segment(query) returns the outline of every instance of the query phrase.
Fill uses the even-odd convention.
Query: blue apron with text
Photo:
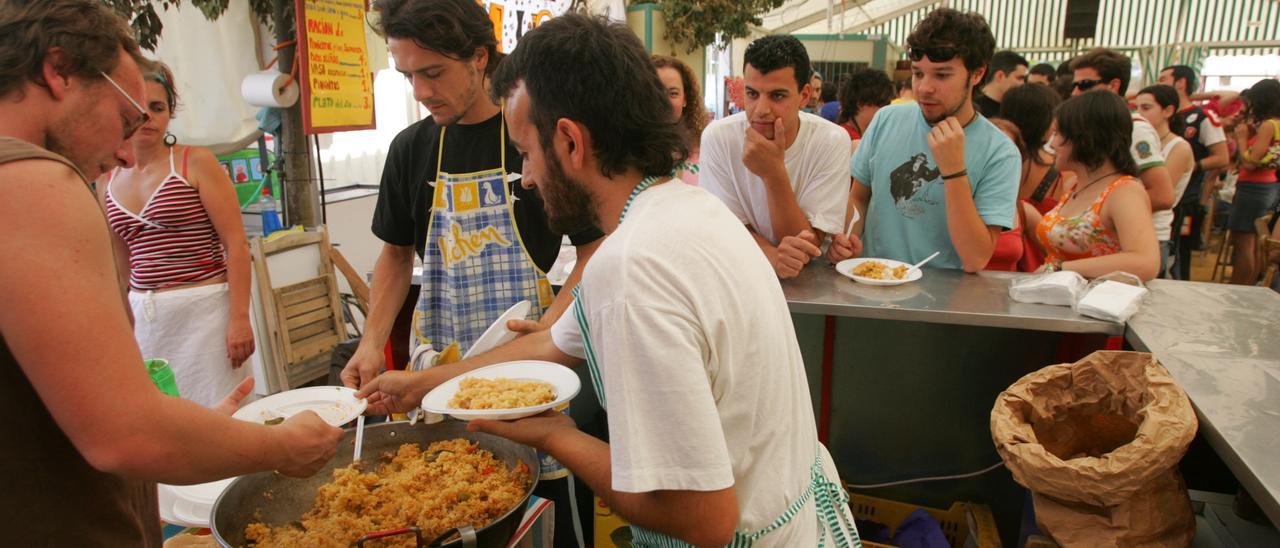
[[[465,353],[491,323],[511,306],[524,299],[534,303],[528,319],[536,320],[553,299],[552,289],[545,273],[535,264],[521,240],[513,211],[514,198],[507,181],[505,165],[506,139],[503,121],[497,144],[501,151],[501,165],[496,169],[460,174],[446,173],[440,169],[447,129],[442,126],[437,157],[437,174],[433,189],[431,215],[428,222],[420,293],[415,307],[413,348],[425,343],[443,354],[450,345],[458,344],[457,352]]]

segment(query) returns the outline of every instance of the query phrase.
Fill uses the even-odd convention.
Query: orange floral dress
[[[1036,236],[1046,251],[1046,262],[1058,262],[1103,256],[1118,253],[1121,249],[1118,237],[1114,230],[1107,227],[1102,219],[1101,210],[1106,200],[1116,188],[1135,179],[1130,176],[1122,176],[1113,181],[1093,202],[1082,214],[1072,217],[1063,217],[1060,213],[1061,209],[1069,200],[1058,203],[1055,207],[1045,214],[1036,229]]]

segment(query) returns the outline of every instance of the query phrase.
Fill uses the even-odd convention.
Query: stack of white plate
[[[231,483],[235,477],[212,482],[186,486],[158,484],[158,492],[161,519],[167,523],[189,527],[208,528],[214,504],[218,497]]]

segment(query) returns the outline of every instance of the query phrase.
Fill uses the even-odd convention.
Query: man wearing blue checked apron
[[[687,152],[644,48],[626,27],[577,14],[558,17],[529,32],[492,77],[492,90],[505,98],[504,113],[513,142],[525,154],[524,173],[541,191],[552,227],[565,231],[597,225],[608,234],[584,271],[573,307],[548,330],[531,334],[473,359],[438,367],[437,375],[394,373],[380,377],[361,390],[373,413],[399,411],[436,385],[439,372],[456,375],[490,363],[521,359],[543,359],[587,367],[602,406],[607,406],[610,440],[607,444],[579,431],[570,419],[552,412],[511,422],[473,420],[470,427],[539,448],[565,464],[616,512],[633,524],[635,546],[861,546],[836,469],[817,435],[803,363],[783,294],[773,269],[741,222],[715,197],[701,189],[671,181],[670,173]]]
[[[404,129],[392,142],[386,159],[372,230],[385,243],[375,266],[371,308],[358,350],[341,373],[345,385],[358,388],[386,369],[383,351],[393,322],[407,295],[415,251],[422,261],[423,273],[414,317],[411,347],[428,344],[439,353],[455,345],[458,354],[465,353],[490,324],[511,306],[525,299],[534,304],[526,320],[544,319],[546,327],[565,310],[571,298],[568,290],[556,297],[545,274],[557,257],[563,236],[549,227],[539,194],[530,184],[521,182],[522,158],[509,140],[499,104],[485,94],[485,81],[499,61],[492,24],[486,12],[470,0],[394,0],[375,3],[379,32],[386,37],[398,71],[407,76],[417,100],[431,112],[431,116]],[[597,229],[589,227],[568,235],[579,251],[578,270],[602,235]],[[579,276],[575,271],[565,286],[570,289]]]

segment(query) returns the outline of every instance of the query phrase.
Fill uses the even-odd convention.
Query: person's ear
[[[975,86],[979,85],[982,81],[988,69],[984,66],[976,70],[971,73],[971,86]]]
[[[567,118],[560,118],[556,124],[554,144],[557,153],[563,154],[566,161],[562,162],[564,165],[571,166],[576,169],[581,169],[586,165],[589,131],[579,123]]]
[[[40,75],[51,95],[56,99],[64,99],[70,87],[70,77],[64,74],[62,70],[67,64],[67,52],[60,47],[55,46],[50,48],[42,61]]]

